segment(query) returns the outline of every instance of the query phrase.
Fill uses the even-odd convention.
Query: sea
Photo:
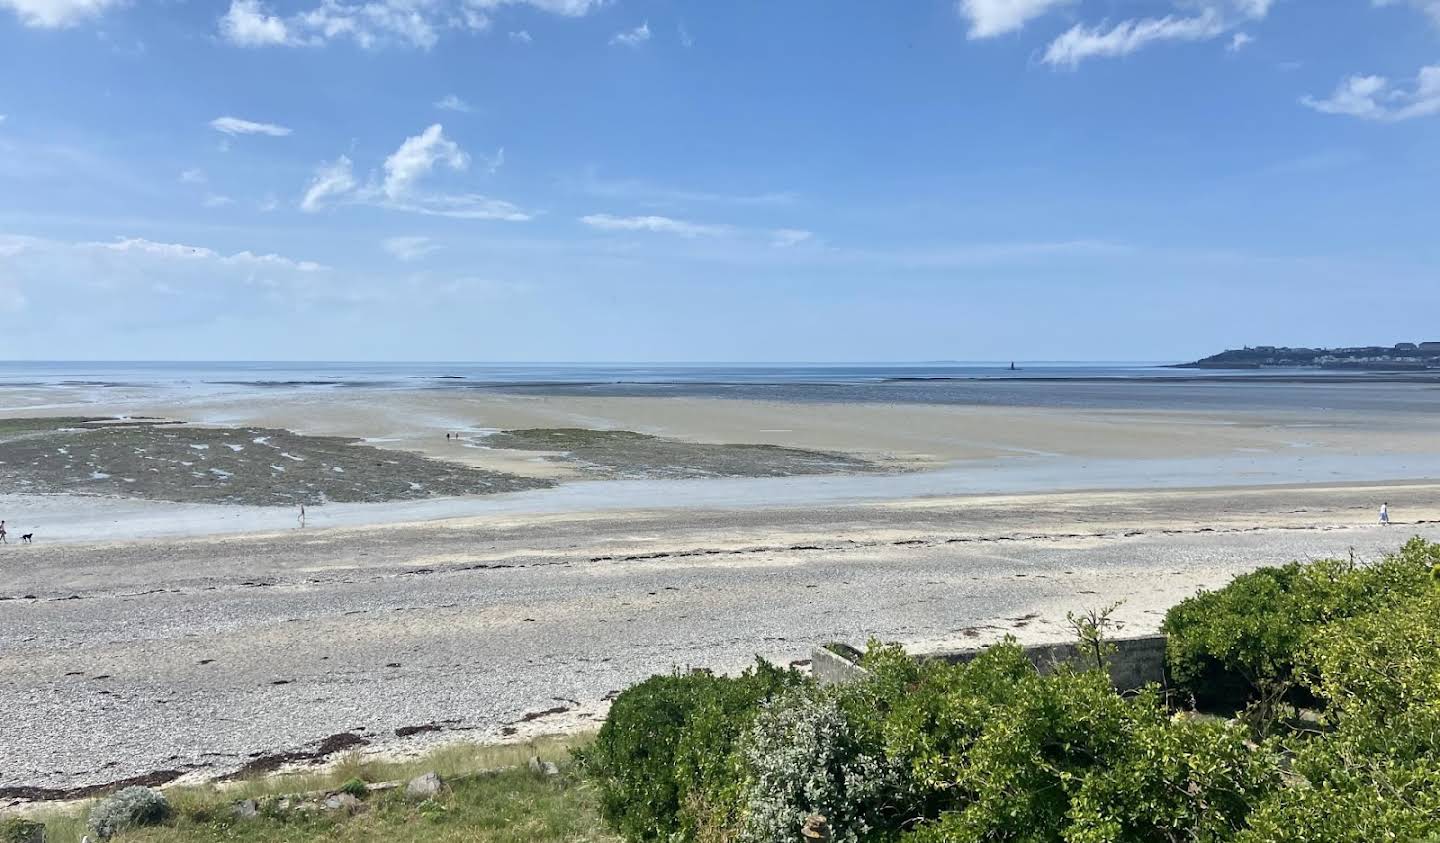
[[[948,361],[897,363],[665,363],[301,362],[154,362],[0,361],[0,389],[89,391],[100,402],[107,391],[139,389],[189,398],[279,390],[480,390],[545,395],[729,398],[780,401],[863,403],[909,403],[1114,409],[1363,411],[1367,412],[1440,410],[1440,374],[1293,369],[1231,370],[1177,368],[1170,361]]]

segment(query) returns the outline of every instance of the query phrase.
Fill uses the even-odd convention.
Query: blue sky
[[[701,2],[643,0],[0,0],[0,359],[774,360],[1183,359],[1246,343],[1345,344],[1440,338],[1440,0],[1012,0]]]

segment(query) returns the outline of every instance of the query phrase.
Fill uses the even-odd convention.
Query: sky
[[[1440,340],[1440,0],[183,0],[0,0],[0,359],[641,361],[1185,360],[1248,344],[1343,345]]]

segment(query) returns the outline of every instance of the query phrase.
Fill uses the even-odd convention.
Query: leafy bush
[[[783,671],[759,660],[754,668],[735,678],[695,672],[655,676],[617,696],[593,746],[580,757],[599,785],[602,815],[614,829],[630,840],[655,841],[696,838],[701,829],[733,826],[740,779],[732,749],[757,713],[760,704],[803,681],[795,671]]]
[[[1440,831],[1440,593],[1434,591],[1386,609],[1336,623],[1315,632],[1307,657],[1312,666],[1306,678],[1314,692],[1328,702],[1326,717],[1333,732],[1305,743],[1294,758],[1294,772],[1301,778],[1297,785],[1280,791],[1254,811],[1247,843],[1324,840],[1330,841],[1421,840]]]
[[[170,805],[163,794],[145,787],[129,787],[94,805],[89,816],[89,828],[99,837],[108,838],[123,830],[162,823],[170,816]]]
[[[340,785],[337,789],[336,793],[345,793],[362,799],[369,794],[369,789],[366,783],[361,779],[357,777],[352,777]]]
[[[1253,804],[1280,787],[1280,755],[1269,745],[1251,748],[1243,730],[1219,721],[1183,718],[1147,724],[1136,730],[1124,748],[1099,771],[1086,778],[1072,801],[1066,843],[1110,843],[1114,841],[1198,841],[1202,843],[1230,840],[1243,829]]]
[[[1228,586],[1213,592],[1202,592],[1169,610],[1162,629],[1167,635],[1167,662],[1176,685],[1189,691],[1201,705],[1237,705],[1249,699],[1273,706],[1295,687],[1297,665],[1301,662],[1311,633],[1329,623],[1370,612],[1425,592],[1430,587],[1431,569],[1440,559],[1440,547],[1417,539],[1374,565],[1363,566],[1347,560],[1325,560],[1261,569],[1235,578]]]
[[[939,821],[916,832],[915,841],[990,840],[1058,840],[1067,826],[1072,801],[1088,776],[1123,754],[1132,735],[1140,728],[1162,722],[1158,700],[1152,692],[1128,699],[1115,694],[1105,673],[1062,671],[1043,677],[1031,671],[1000,704],[990,704],[977,733],[965,753],[937,758],[930,766],[941,770],[950,783],[947,789],[954,808],[942,814]],[[969,700],[947,700],[947,706],[969,707]]]
[[[0,818],[0,843],[43,843],[46,837],[44,824],[17,817]]]
[[[798,839],[806,818],[817,814],[827,818],[832,841],[847,843],[876,839],[874,832],[897,828],[912,815],[913,789],[906,770],[886,757],[878,741],[867,741],[842,708],[841,699],[846,690],[809,688],[764,704],[740,750],[746,777],[739,839],[751,843]]]

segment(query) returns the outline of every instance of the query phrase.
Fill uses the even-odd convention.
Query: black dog
[[[29,543],[33,543],[33,533],[28,534],[21,535],[22,542],[29,544]]]

